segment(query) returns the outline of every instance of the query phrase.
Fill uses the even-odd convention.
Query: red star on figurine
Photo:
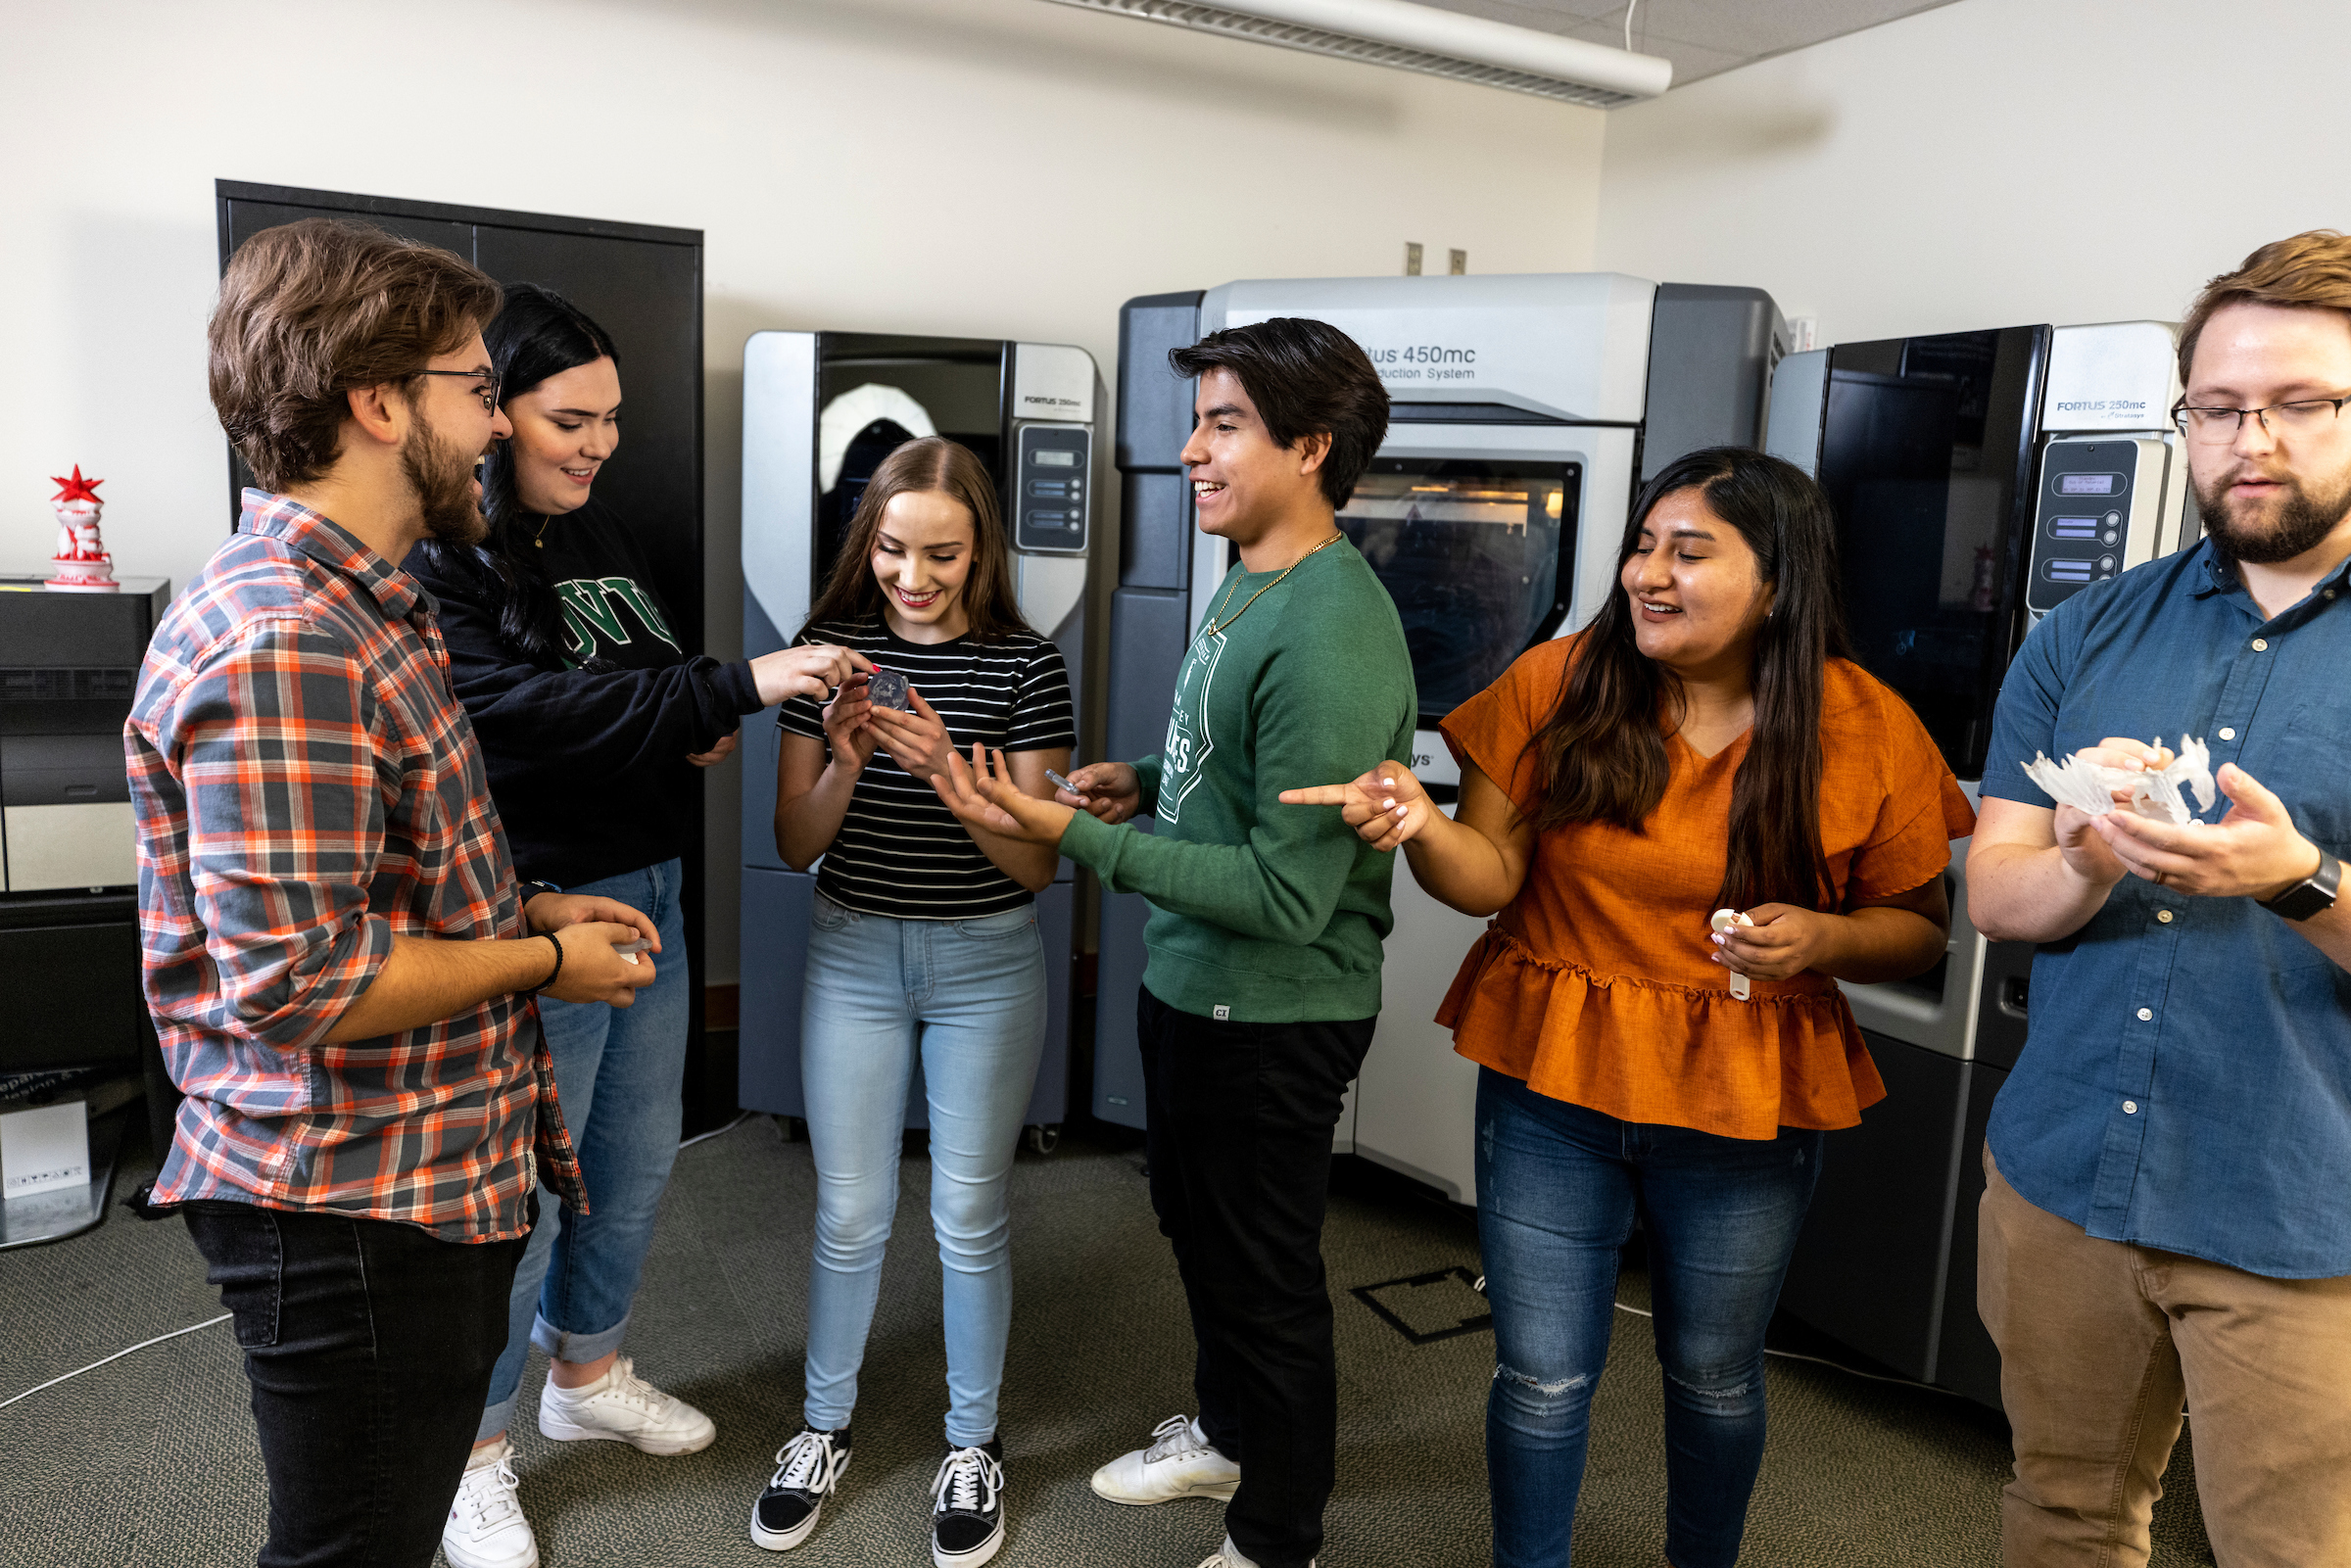
[[[101,499],[96,493],[98,487],[105,482],[100,479],[84,480],[76,463],[71,478],[51,475],[52,481],[63,487],[53,499],[53,502],[67,502],[82,500],[98,503]]]

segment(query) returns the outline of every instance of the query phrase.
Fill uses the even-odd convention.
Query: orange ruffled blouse
[[[1463,1056],[1526,1082],[1536,1092],[1633,1122],[1671,1124],[1742,1139],[1771,1139],[1782,1126],[1826,1130],[1851,1126],[1886,1091],[1838,984],[1820,974],[1752,982],[1749,1001],[1732,998],[1728,971],[1710,961],[1709,920],[1725,870],[1733,780],[1751,739],[1744,735],[1710,759],[1669,735],[1669,779],[1662,800],[1639,832],[1590,821],[1540,833],[1524,886],[1467,954],[1438,1015]],[[1824,672],[1821,836],[1837,908],[1850,897],[1880,898],[1921,886],[1949,864],[1949,841],[1973,832],[1974,813],[1928,734],[1902,698],[1854,664],[1832,659]],[[1520,657],[1494,685],[1454,711],[1440,727],[1456,759],[1494,780],[1525,814],[1537,806],[1536,760],[1527,745],[1553,713],[1578,636],[1550,641]]]

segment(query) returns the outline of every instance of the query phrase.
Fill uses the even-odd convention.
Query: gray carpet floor
[[[640,1372],[710,1412],[721,1434],[701,1454],[657,1460],[613,1444],[550,1444],[526,1416],[516,1432],[523,1498],[550,1568],[773,1563],[746,1540],[745,1515],[797,1417],[813,1185],[808,1152],[762,1116],[682,1153],[631,1330]],[[1149,1211],[1139,1150],[1074,1140],[1047,1158],[1024,1153],[1015,1174],[1017,1314],[1003,1404],[1011,1529],[1002,1564],[1193,1566],[1222,1539],[1216,1503],[1120,1509],[1092,1497],[1085,1477],[1170,1413],[1189,1409],[1189,1343],[1180,1289]],[[236,1350],[224,1324],[156,1346],[0,1410],[0,1564],[121,1568],[251,1563],[264,1531],[264,1479]],[[1466,1214],[1354,1171],[1335,1189],[1324,1249],[1334,1289],[1341,1386],[1339,1476],[1322,1561],[1334,1568],[1478,1565],[1489,1557],[1481,1424],[1492,1336],[1481,1330],[1416,1343],[1348,1291],[1477,1263]],[[1958,1400],[1797,1361],[1771,1362],[1772,1435],[1742,1561],[1759,1568],[1988,1566],[1997,1561],[1996,1497],[2008,1455],[1999,1420]],[[819,1534],[793,1559],[806,1568],[927,1563],[928,1489],[939,1452],[943,1383],[937,1269],[925,1216],[928,1162],[911,1154],[856,1420],[856,1460]],[[115,1214],[99,1231],[63,1243],[0,1254],[0,1398],[219,1310],[183,1229]],[[1648,1322],[1621,1312],[1595,1417],[1575,1552],[1582,1568],[1654,1568],[1661,1561],[1663,1478],[1658,1379]],[[2156,1568],[2210,1563],[2183,1443],[2157,1517]],[[1477,1307],[1456,1277],[1378,1293],[1397,1317],[1423,1335]],[[534,1355],[521,1402],[533,1412],[545,1362]],[[1646,1280],[1628,1269],[1621,1299],[1645,1307]],[[117,1196],[143,1179],[135,1154]]]

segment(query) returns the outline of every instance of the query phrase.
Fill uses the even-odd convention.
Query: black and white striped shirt
[[[818,866],[818,891],[857,912],[902,919],[965,920],[1014,909],[1032,902],[1032,895],[990,862],[928,784],[918,782],[879,748],[859,776],[840,831]],[[857,622],[819,623],[796,641],[834,643],[861,651],[877,665],[901,672],[943,720],[955,744],[967,757],[974,742],[1011,752],[1076,746],[1070,689],[1064,660],[1054,644],[1024,631],[984,644],[966,637],[934,645],[908,642],[890,634],[878,614]],[[823,739],[822,703],[801,695],[782,704],[777,724],[787,734]]]

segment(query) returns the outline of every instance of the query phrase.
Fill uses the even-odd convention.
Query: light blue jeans
[[[568,1215],[559,1203],[546,1200],[512,1285],[506,1347],[495,1366],[477,1443],[507,1428],[529,1347],[573,1362],[591,1362],[620,1347],[680,1139],[691,985],[681,906],[682,865],[674,860],[565,890],[620,900],[652,918],[662,939],[655,979],[627,1009],[541,997],[539,1006],[555,1074],[560,1108],[577,1150],[590,1203],[587,1216]]]
[[[1009,1177],[1025,1111],[1032,1091],[1047,1022],[1044,961],[1032,906],[968,921],[900,920],[852,912],[818,894],[808,946],[800,1050],[806,1117],[818,1181],[818,1207],[809,1291],[805,1420],[812,1429],[833,1430],[849,1423],[895,1208],[905,1110],[919,1059],[929,1106],[932,1219],[940,1258],[949,1405],[945,1433],[954,1447],[978,1446],[993,1438],[1011,1313]]]

